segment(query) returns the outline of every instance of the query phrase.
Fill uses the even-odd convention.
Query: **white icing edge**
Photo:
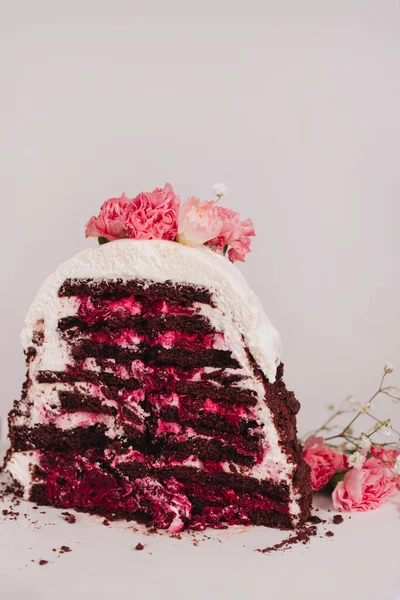
[[[129,240],[125,239],[86,249],[60,265],[44,282],[27,314],[21,340],[25,349],[31,345],[33,333],[39,321],[44,320],[46,343],[41,369],[64,369],[66,351],[56,332],[60,306],[57,292],[66,278],[120,278],[124,280],[138,278],[158,282],[168,280],[175,282],[205,286],[212,291],[217,310],[214,314],[215,324],[223,327],[233,353],[245,365],[248,361],[243,358],[244,351],[241,336],[261,369],[271,382],[275,381],[277,367],[281,358],[281,345],[280,336],[267,317],[258,298],[248,285],[240,271],[228,260],[204,246],[193,248],[173,242],[154,240]],[[204,314],[211,315],[207,307],[203,307]]]
[[[41,452],[37,451],[14,452],[11,457],[7,460],[6,467],[6,471],[10,473],[13,478],[23,487],[23,499],[29,499],[32,481],[31,467],[39,464],[40,460],[39,453]]]

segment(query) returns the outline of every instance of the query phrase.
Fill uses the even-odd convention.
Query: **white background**
[[[286,532],[260,527],[232,527],[227,530],[212,530],[194,534],[199,546],[193,546],[193,536],[185,531],[178,541],[165,532],[149,535],[145,528],[122,522],[113,523],[108,527],[102,526],[100,517],[77,513],[77,523],[72,526],[66,523],[59,509],[45,508],[45,515],[29,508],[26,501],[18,509],[29,517],[13,521],[0,519],[0,575],[2,600],[162,600],[246,600],[252,598],[266,600],[400,600],[400,581],[398,543],[398,507],[390,500],[385,506],[365,514],[355,513],[340,526],[332,525],[332,513],[321,510],[318,514],[329,522],[318,527],[320,533],[306,546],[299,544],[282,553],[261,554],[253,550],[272,545],[288,537]],[[68,545],[73,551],[60,557],[51,548],[59,549],[62,545]],[[143,552],[135,552],[134,547],[139,542],[145,545]],[[40,559],[48,560],[49,564],[43,567],[38,565]],[[327,503],[317,496],[316,503],[323,507]],[[325,537],[326,530],[334,531],[334,538]]]
[[[283,336],[287,381],[303,404],[298,423],[301,432],[319,423],[325,414],[324,403],[340,401],[350,392],[362,399],[374,390],[384,361],[400,365],[400,156],[400,3],[396,0],[259,0],[157,0],[2,1],[0,5],[2,79],[0,99],[1,246],[0,343],[0,414],[4,416],[19,393],[24,367],[18,339],[24,315],[42,280],[62,261],[93,242],[84,240],[84,224],[106,198],[125,192],[131,196],[170,181],[184,200],[189,194],[209,198],[211,185],[222,180],[230,189],[226,204],[254,220],[258,234],[243,271],[261,298],[268,314]],[[348,522],[341,541],[328,552],[317,550],[306,560],[314,590],[328,589],[333,599],[340,574],[346,578],[348,594],[340,590],[342,600],[384,597],[398,574],[398,562],[393,562],[395,543],[376,537],[399,524],[379,512]],[[283,576],[307,558],[263,561],[252,552],[242,556],[224,545],[219,553],[202,552],[204,564],[222,562],[221,578],[230,577],[242,597],[246,575],[254,582],[256,595],[269,579],[277,594],[282,585],[290,597],[293,584]],[[234,597],[233,593],[218,592],[219,573],[213,566],[211,580],[202,578],[193,553],[193,585],[216,597]],[[20,555],[27,541],[8,529],[10,552]],[[18,580],[20,563],[6,552],[4,572]],[[170,570],[160,580],[161,589],[178,590]],[[180,558],[167,548],[149,567]],[[377,560],[371,561],[367,532],[378,547]],[[303,569],[298,598],[309,597]],[[92,592],[98,598],[113,596],[111,579],[101,594]],[[383,581],[372,578],[378,558]],[[101,558],[90,567],[95,582]],[[81,554],[66,559],[86,564]],[[121,581],[123,588],[129,598],[130,583]],[[387,404],[382,414],[394,413],[394,407]],[[236,576],[245,563],[242,582]],[[120,581],[122,574],[115,565],[114,574]],[[116,542],[114,553],[118,557],[121,545]],[[45,546],[53,542],[43,534]]]

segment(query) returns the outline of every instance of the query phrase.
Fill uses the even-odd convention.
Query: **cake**
[[[199,218],[202,206],[190,199],[169,227],[156,235],[140,235],[127,226],[126,201],[131,212],[136,201],[121,196],[113,207],[114,221],[90,222],[103,243],[84,250],[58,267],[42,286],[27,315],[22,340],[28,369],[20,400],[16,401],[9,415],[10,448],[5,459],[5,470],[11,475],[15,491],[32,502],[143,522],[174,532],[187,528],[202,530],[206,527],[223,528],[232,525],[263,525],[288,529],[302,524],[309,516],[311,500],[310,474],[297,440],[296,417],[300,404],[284,384],[280,337],[238,268],[225,256],[227,244],[222,248],[215,242],[222,219],[212,226],[212,217],[225,211],[212,202],[206,204],[210,240],[190,246],[190,225],[183,231],[182,220],[190,223],[190,201]],[[169,207],[148,195],[151,207],[164,219]],[[156,196],[171,190],[165,188],[152,192]],[[116,235],[115,223],[124,225]],[[138,216],[129,216],[130,227]]]

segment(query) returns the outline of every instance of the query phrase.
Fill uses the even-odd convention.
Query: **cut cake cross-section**
[[[10,449],[6,457],[6,470],[12,475],[15,489],[24,497],[38,503],[136,519],[170,531],[254,524],[292,529],[310,516],[311,492],[309,469],[302,459],[296,431],[296,415],[300,404],[283,383],[279,335],[267,318],[258,299],[234,265],[206,247],[192,248],[168,241],[120,240],[85,250],[60,266],[44,283],[28,313],[22,339],[27,359],[27,376],[22,393],[9,416]]]

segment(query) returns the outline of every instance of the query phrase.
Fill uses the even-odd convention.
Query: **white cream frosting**
[[[11,457],[8,458],[6,465],[6,469],[11,475],[23,488],[23,495],[24,499],[29,499],[32,481],[32,477],[31,468],[40,463],[40,452],[36,450],[31,451],[21,452],[14,452]]]
[[[241,336],[261,369],[271,382],[275,381],[277,367],[281,358],[281,347],[280,336],[267,317],[257,296],[250,288],[238,268],[225,258],[205,247],[192,248],[173,242],[161,241],[118,240],[101,246],[86,249],[60,265],[41,287],[27,315],[21,340],[25,349],[31,345],[33,333],[39,321],[44,320],[46,342],[41,368],[56,370],[64,368],[67,352],[56,331],[61,305],[57,292],[66,278],[119,278],[125,280],[136,278],[158,282],[170,280],[176,283],[186,283],[204,286],[212,291],[217,310],[211,311],[203,305],[204,314],[213,319],[214,326],[223,328],[233,353],[245,366],[247,362]]]

